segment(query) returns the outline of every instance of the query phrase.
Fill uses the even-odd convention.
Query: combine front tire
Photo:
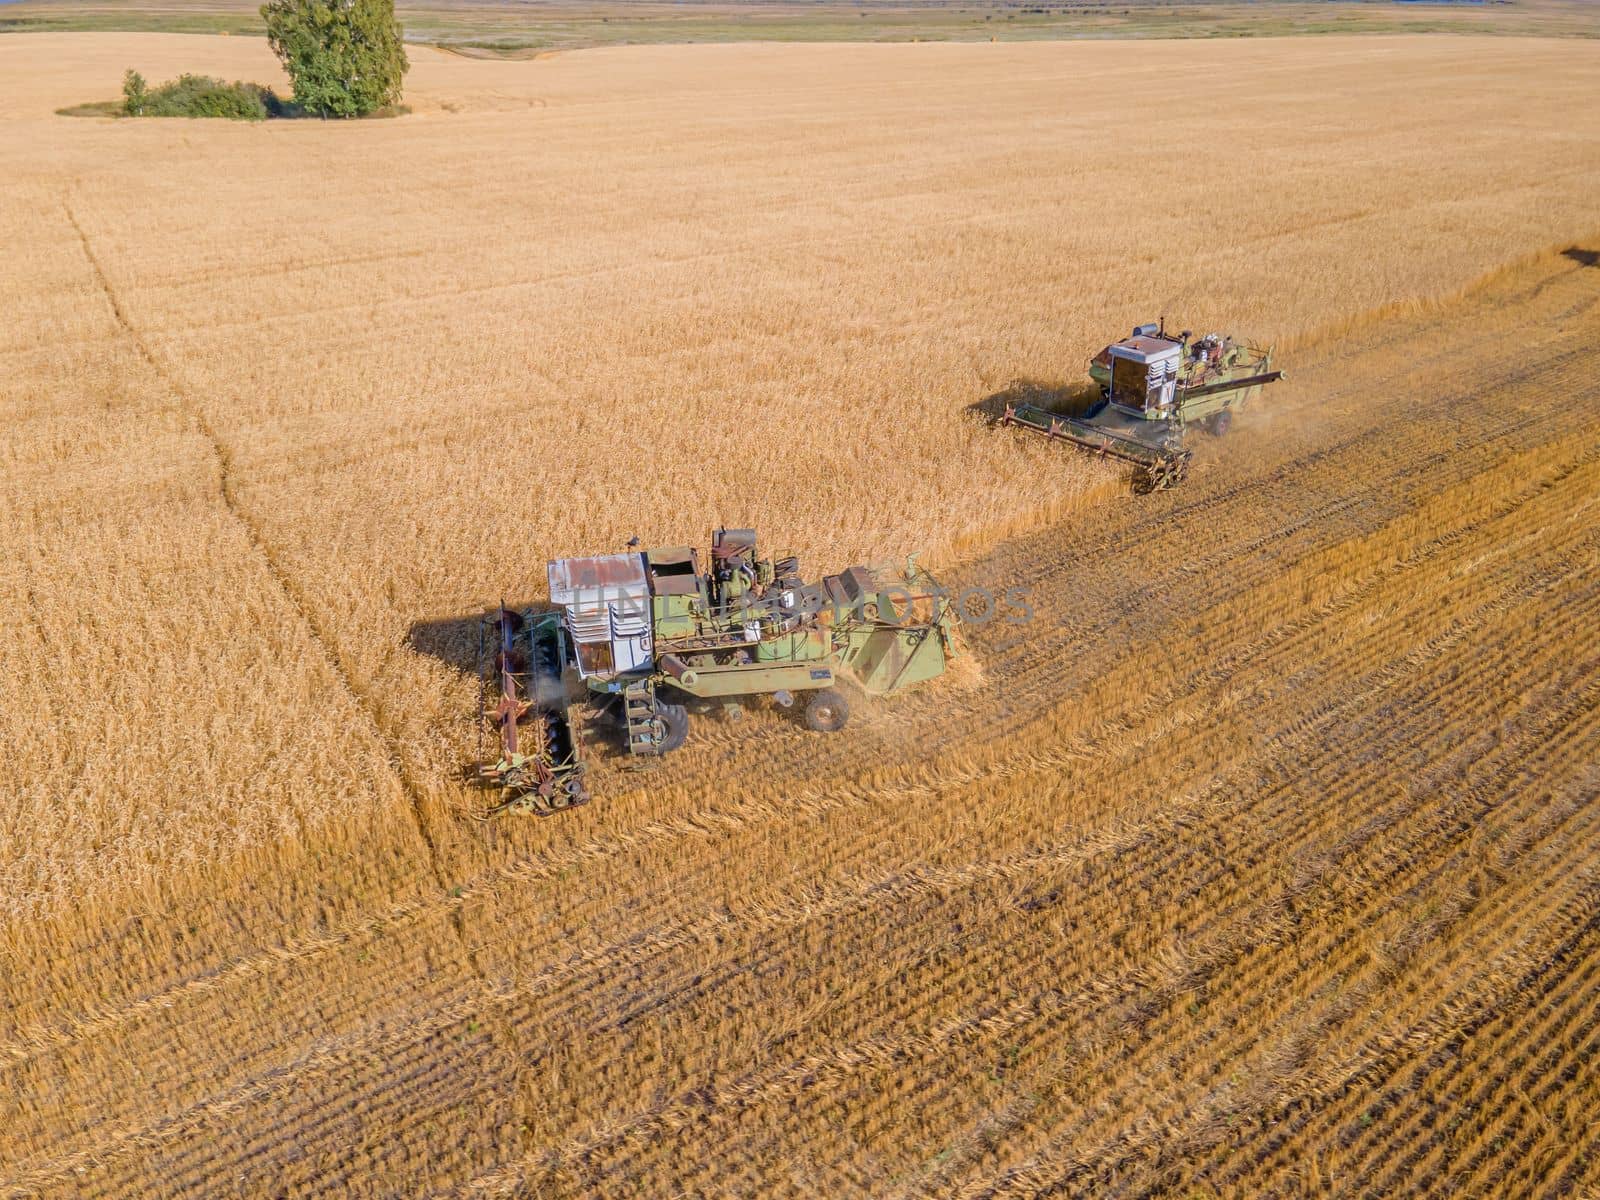
[[[1207,425],[1208,432],[1215,437],[1224,437],[1231,427],[1232,419],[1231,409],[1224,409],[1210,416]]]
[[[843,695],[832,689],[822,689],[812,694],[807,702],[804,712],[804,720],[808,729],[818,732],[837,732],[845,726],[849,716],[849,707]]]
[[[579,763],[570,772],[557,781],[548,802],[551,810],[558,810],[587,803],[591,798],[585,780],[587,764]]]
[[[656,714],[662,725],[664,731],[656,752],[664,755],[681,747],[687,739],[689,728],[689,718],[687,709],[684,705],[657,702]]]

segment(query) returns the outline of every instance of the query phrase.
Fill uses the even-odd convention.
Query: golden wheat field
[[[1600,42],[1436,37],[995,45],[611,47],[503,63],[413,47],[405,117],[360,123],[127,121],[58,117],[56,108],[113,96],[127,67],[159,80],[191,70],[282,85],[265,43],[243,38],[81,33],[0,37],[0,616],[0,1196],[798,1196],[1582,1195],[1600,1186],[1600,653],[1591,634],[1600,594]],[[602,760],[593,805],[552,818],[477,821],[475,618],[500,599],[540,600],[547,557],[703,539],[718,523],[758,525],[770,551],[798,550],[809,575],[918,551],[954,585],[1028,588],[1033,620],[971,627],[957,676],[872,708],[826,739],[773,712],[697,724],[688,748],[643,775]],[[1133,498],[1115,470],[989,426],[996,396],[1076,385],[1099,345],[1159,315],[1274,342],[1289,373],[1173,493]]]

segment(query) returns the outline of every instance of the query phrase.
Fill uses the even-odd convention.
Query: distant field
[[[58,107],[114,96],[127,67],[159,81],[187,70],[283,85],[262,40],[149,33],[0,37],[0,617],[0,1195],[977,1196],[1322,1192],[1330,1179],[1382,1196],[1434,1179],[1441,1197],[1532,1179],[1554,1198],[1596,1185],[1597,778],[1596,541],[1600,42],[1411,36],[1037,44],[609,47],[506,62],[417,47],[404,118],[246,124],[58,117]],[[697,726],[689,748],[644,776],[599,753],[595,804],[550,821],[475,822],[475,617],[498,599],[541,600],[547,557],[700,539],[719,522],[757,525],[772,552],[799,551],[808,574],[919,551],[952,581],[1032,587],[1038,612],[1024,632],[973,627],[961,677],[874,709],[830,741],[770,712]],[[1290,376],[1225,444],[1204,443],[1188,490],[1133,502],[1113,469],[989,427],[981,415],[1018,387],[1065,391],[1104,341],[1155,317],[1276,342]]]
[[[684,0],[679,3],[557,0],[401,0],[397,5],[409,39],[505,52],[604,45],[765,40],[792,41],[1001,41],[1123,37],[1229,37],[1343,33],[1449,33],[1600,37],[1600,13],[1586,0],[1445,0],[1435,3],[1386,2],[1382,0],[1254,0],[1136,0],[1049,2],[1045,0],[970,0],[960,3],[829,0],[803,4],[782,0]],[[0,6],[0,31],[136,31],[259,34],[262,29],[254,0],[17,0]]]

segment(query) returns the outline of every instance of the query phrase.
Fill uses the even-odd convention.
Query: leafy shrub
[[[138,72],[130,70],[124,79],[124,114],[131,116],[156,117],[206,117],[242,120],[260,120],[284,113],[282,101],[269,89],[257,84],[237,81],[232,83],[206,76],[185,74],[169,82],[150,89]]]
[[[130,69],[125,74],[123,86],[124,110],[127,115],[134,116],[142,115],[148,98],[148,92],[146,82],[140,72]]]
[[[323,116],[349,117],[366,115],[394,103],[400,98],[402,78],[409,66],[403,47],[401,28],[395,18],[393,0],[270,0],[261,7],[269,42],[293,82],[295,103],[307,113]]]

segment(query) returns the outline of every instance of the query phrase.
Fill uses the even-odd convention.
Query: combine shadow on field
[[[1600,267],[1600,251],[1584,249],[1574,246],[1562,251],[1562,256],[1584,267]]]
[[[463,674],[475,678],[479,675],[481,661],[492,658],[494,650],[494,629],[485,622],[494,615],[494,608],[465,615],[418,621],[412,624],[407,635],[407,644],[418,653],[434,659]],[[528,606],[512,604],[514,609]]]
[[[409,629],[406,642],[417,653],[435,659],[480,687],[478,695],[492,707],[497,702],[499,685],[495,676],[496,648],[492,620],[497,608],[460,616],[417,621]],[[603,748],[603,754],[627,757],[626,731],[611,709],[595,710],[579,715],[584,743],[591,751]],[[459,778],[467,784],[481,784],[478,774],[479,760],[459,764]],[[550,609],[546,602],[507,604],[515,611]],[[481,752],[490,753],[496,737],[486,723]]]
[[[1092,383],[1054,384],[1025,378],[1012,381],[1006,388],[967,405],[967,410],[991,422],[998,421],[1003,415],[1008,405],[1028,404],[1067,416],[1081,416],[1098,398],[1098,391]]]

